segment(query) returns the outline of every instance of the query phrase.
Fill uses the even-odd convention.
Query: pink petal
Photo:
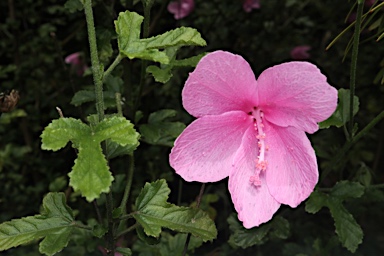
[[[311,194],[318,180],[318,168],[315,153],[304,131],[301,131],[293,127],[280,127],[272,124],[266,121],[264,124],[266,137],[265,142],[269,149],[266,154],[266,158],[268,162],[266,173],[266,181],[270,192],[277,201],[283,204],[287,204],[293,207],[297,206]]]
[[[186,128],[176,140],[170,155],[170,164],[181,177],[186,181],[215,182],[225,178],[230,174],[232,168],[233,158],[237,150],[241,143],[241,138],[248,127],[252,125],[252,119],[246,113],[238,111],[234,111],[219,115],[205,116],[194,121]]]
[[[229,178],[229,188],[235,208],[238,213],[238,218],[242,221],[245,228],[251,228],[257,226],[270,220],[281,205],[273,198],[269,192],[263,171],[260,176],[261,186],[257,186],[257,187],[250,182],[250,177],[255,174],[255,161],[257,158],[258,152],[256,135],[253,127],[250,127],[243,136],[241,144],[236,154],[234,161],[234,171]]]
[[[318,123],[326,119],[335,111],[337,104],[337,90],[328,84],[325,77],[315,65],[307,62],[288,62],[268,68],[262,73],[258,79],[258,85],[259,105],[263,111],[267,120],[277,125],[285,127],[292,126],[304,130],[310,134],[318,130]]]
[[[194,0],[176,0],[174,1],[169,3],[167,7],[168,11],[173,14],[175,19],[181,19],[189,15],[194,9]]]
[[[247,112],[254,106],[257,101],[256,82],[253,72],[250,66],[241,56],[223,51],[216,51],[207,55],[201,59],[196,68],[189,76],[182,92],[183,106],[192,116],[199,117],[205,115],[215,115],[234,110],[241,110]]]

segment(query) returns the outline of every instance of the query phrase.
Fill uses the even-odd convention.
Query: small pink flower
[[[194,9],[194,0],[176,0],[174,1],[169,3],[167,8],[170,13],[174,14],[174,17],[176,20],[181,19],[189,15]]]
[[[292,59],[297,60],[305,60],[310,58],[310,54],[307,52],[312,49],[311,48],[311,47],[307,45],[300,45],[302,46],[297,46],[291,50],[290,54]]]
[[[259,9],[260,7],[260,0],[243,0],[243,7],[244,11],[248,13],[252,11],[254,9]]]
[[[216,182],[229,176],[229,189],[238,217],[246,228],[252,228],[270,220],[282,203],[295,208],[311,194],[318,180],[318,168],[315,153],[305,133],[315,133],[318,129],[318,122],[325,120],[335,111],[337,103],[337,90],[328,84],[325,77],[315,65],[307,62],[289,62],[274,66],[262,72],[257,81],[248,63],[240,56],[218,50],[203,57],[189,77],[182,92],[183,107],[197,119],[186,128],[177,139],[170,155],[170,164],[185,181]]]
[[[85,63],[82,56],[80,52],[76,52],[67,56],[65,59],[65,63],[70,64],[72,69],[75,71],[78,76],[82,76],[85,71],[88,67]]]

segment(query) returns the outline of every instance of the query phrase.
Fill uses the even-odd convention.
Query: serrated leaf
[[[365,188],[361,184],[357,182],[353,182],[344,180],[339,182],[333,187],[331,192],[330,195],[338,198],[342,200],[344,200],[348,198],[357,198],[361,197],[364,193]]]
[[[361,228],[357,223],[353,217],[344,207],[338,200],[334,200],[330,199],[332,200],[328,200],[328,206],[330,210],[332,216],[335,222],[336,232],[338,235],[340,241],[343,245],[345,247],[350,251],[354,253],[358,247],[358,245],[362,243],[363,236],[363,232]]]
[[[48,193],[43,200],[43,210],[42,214],[13,220],[0,224],[0,251],[14,247],[45,237],[45,238],[40,245],[40,252],[48,255],[52,255],[62,250],[67,245],[73,225],[73,215],[71,210],[65,203],[65,197],[64,193]]]
[[[118,19],[114,22],[115,24],[116,33],[118,34],[118,45],[120,50],[129,48],[131,44],[140,39],[140,34],[141,22],[142,24],[144,17],[134,12],[125,11],[120,13]]]
[[[134,130],[133,126],[129,121],[122,117],[113,116],[105,119],[101,122],[90,127],[79,120],[71,118],[61,118],[57,120],[53,120],[51,124],[47,126],[42,135],[42,148],[45,149],[57,150],[65,146],[68,141],[72,141],[74,147],[78,149],[78,157],[75,161],[75,164],[69,174],[70,180],[69,184],[77,191],[79,191],[89,202],[99,197],[101,193],[108,192],[113,179],[101,148],[100,143],[105,140],[110,139],[122,146],[128,146],[137,147],[138,143],[139,134]]]
[[[93,140],[91,136],[87,136],[87,138],[83,138],[79,147],[78,157],[77,158],[71,172],[68,175],[70,179],[69,185],[73,187],[75,191],[80,191],[82,195],[90,202],[99,197],[101,193],[105,192],[105,193],[109,192],[110,187],[114,179],[110,171],[100,145],[100,142]]]
[[[163,227],[165,227],[178,232],[187,232],[193,235],[200,237],[205,241],[214,239],[217,235],[217,231],[213,222],[206,213],[199,209],[187,207],[179,207],[169,203],[167,201],[170,190],[167,185],[165,180],[160,180],[150,183],[146,183],[144,187],[136,200],[136,212],[133,213],[133,216],[137,221],[144,228],[144,232],[149,236],[158,237],[160,234]]]
[[[42,140],[41,148],[45,150],[51,150],[56,151],[64,147],[69,141],[73,141],[84,136],[90,132],[90,128],[85,124],[78,119],[70,118],[61,118],[52,121],[44,130],[41,136]]]
[[[104,119],[104,120],[97,124],[94,130],[95,134],[95,138],[97,137],[99,141],[103,141],[109,138],[113,141],[123,146],[128,145],[137,145],[138,141],[140,135],[135,131],[133,124],[123,117],[114,116],[114,117]]]
[[[338,105],[335,111],[330,118],[320,123],[319,122],[319,127],[322,128],[328,128],[331,126],[341,127],[342,126],[349,121],[350,117],[350,90],[344,89],[339,89],[338,92],[338,98],[339,100]],[[354,96],[353,115],[356,115],[359,109],[359,98],[356,96]]]
[[[316,213],[324,206],[328,207],[334,220],[337,234],[342,245],[352,252],[355,252],[359,244],[362,243],[363,234],[362,230],[353,217],[344,207],[342,203],[344,199],[360,197],[364,192],[364,187],[360,184],[356,182],[345,181],[341,181],[334,186],[329,195],[316,191],[313,192],[307,201],[305,209],[310,213]]]
[[[196,29],[187,27],[182,27],[172,30],[168,31],[160,35],[148,38],[142,39],[140,41],[145,44],[145,48],[150,49],[163,49],[168,47],[181,46],[194,46],[192,45],[201,46],[205,46],[206,44],[205,40],[201,36],[199,32]]]
[[[230,230],[233,232],[230,238],[229,243],[243,248],[244,249],[256,245],[264,244],[267,240],[269,235],[271,235],[276,238],[285,239],[287,238],[290,232],[289,224],[287,220],[279,216],[274,217],[271,221],[260,226],[250,229],[245,229],[232,214],[227,220],[230,226]]]

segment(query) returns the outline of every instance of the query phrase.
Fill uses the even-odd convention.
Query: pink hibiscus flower
[[[181,19],[189,15],[194,9],[194,0],[175,0],[177,1],[170,2],[167,7],[168,11],[173,14],[174,14],[174,17],[176,20]]]
[[[243,0],[243,7],[244,11],[249,13],[250,12],[254,9],[259,9],[260,7],[260,0]]]
[[[307,45],[300,45],[302,46],[297,46],[292,49],[290,53],[292,59],[297,60],[302,60],[309,59],[310,57],[310,53],[309,55],[308,51],[311,50],[311,46]]]
[[[185,181],[216,182],[229,176],[229,189],[238,217],[246,228],[252,228],[270,220],[282,203],[295,208],[311,194],[318,180],[318,169],[315,153],[305,133],[315,133],[318,129],[318,122],[325,120],[335,111],[337,103],[337,90],[328,84],[325,77],[314,64],[306,62],[290,62],[274,66],[262,72],[257,81],[248,63],[240,56],[218,50],[203,57],[189,77],[182,92],[183,107],[197,119],[186,128],[177,139],[170,155],[170,164]]]

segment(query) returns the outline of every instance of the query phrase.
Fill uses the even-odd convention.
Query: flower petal
[[[266,181],[271,195],[279,202],[283,204],[287,204],[293,207],[297,206],[311,194],[318,180],[318,168],[315,153],[304,131],[299,130],[293,127],[280,127],[272,124],[266,121],[264,125],[266,137],[265,138],[265,143],[269,148],[266,154],[266,158],[268,163],[266,171]]]
[[[258,79],[258,85],[259,105],[262,109],[267,120],[277,125],[285,127],[292,126],[304,130],[310,134],[318,130],[318,122],[325,120],[335,111],[337,104],[337,90],[328,84],[325,77],[315,65],[307,62],[288,62],[270,68],[264,71]]]
[[[256,134],[253,127],[250,127],[243,136],[242,142],[236,154],[234,161],[234,172],[229,177],[229,188],[235,208],[238,213],[238,218],[242,221],[245,228],[251,228],[257,226],[270,220],[274,214],[281,205],[270,194],[265,178],[265,172],[260,173],[261,186],[254,186],[250,181],[251,176],[255,175],[256,167],[256,160],[258,155]]]
[[[186,128],[176,140],[170,155],[170,164],[181,177],[187,181],[212,182],[218,181],[226,177],[230,174],[232,168],[233,158],[237,150],[241,143],[242,136],[248,127],[252,126],[252,119],[246,113],[239,111],[234,111],[219,115],[205,116],[194,121]]]
[[[183,106],[190,114],[196,117],[200,117],[206,115],[216,115],[235,110],[241,110],[246,112],[250,111],[252,107],[256,105],[257,101],[256,80],[250,66],[241,56],[223,51],[217,51],[206,55],[201,59],[196,68],[189,76],[182,92]]]

